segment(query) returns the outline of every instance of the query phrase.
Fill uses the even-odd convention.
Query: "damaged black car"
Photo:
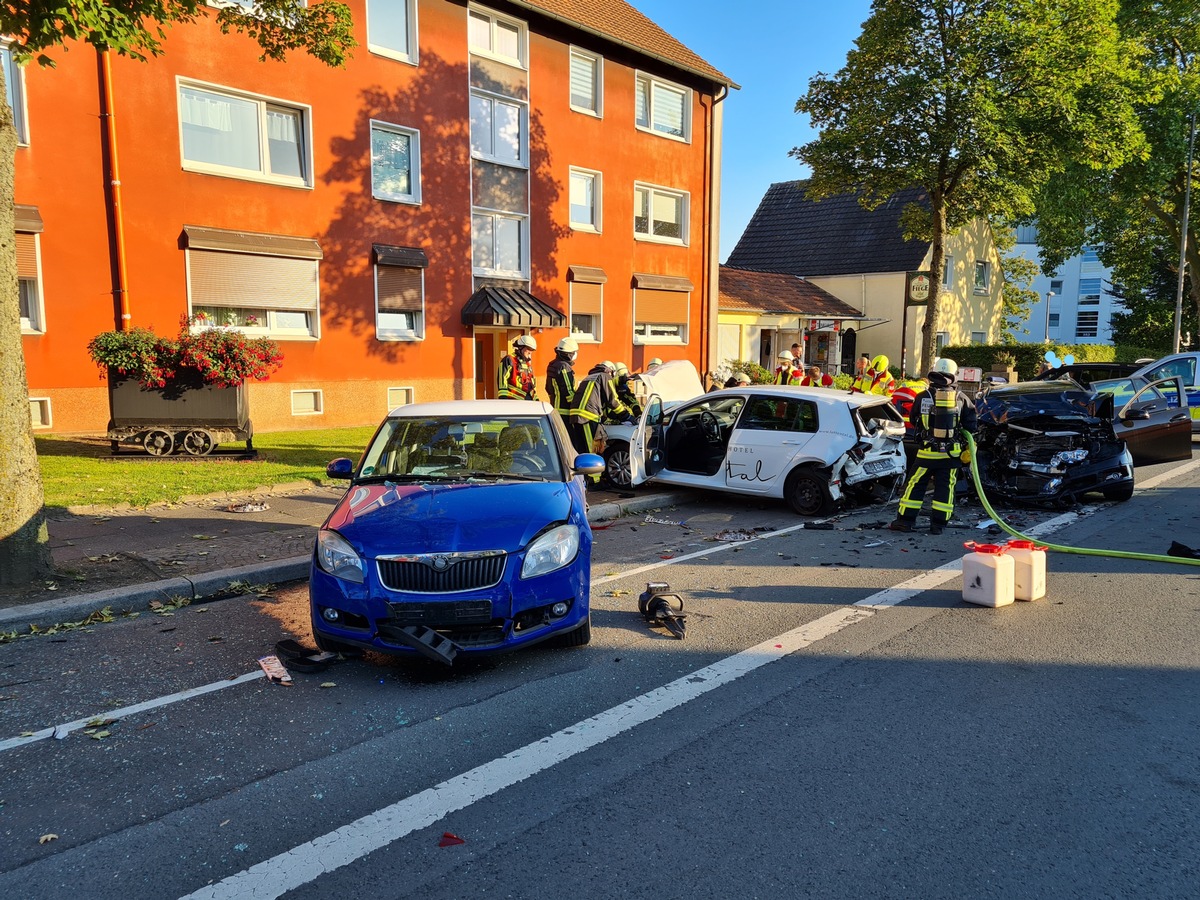
[[[1113,426],[1114,396],[1060,381],[1056,382],[1029,382],[989,389],[977,398],[978,429],[976,436],[979,474],[986,494],[1022,502],[1070,505],[1089,492],[1100,492],[1107,500],[1126,501],[1134,492],[1134,463],[1126,442],[1117,436]]]

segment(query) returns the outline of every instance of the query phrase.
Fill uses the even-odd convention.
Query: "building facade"
[[[1028,343],[1073,344],[1108,344],[1112,342],[1111,320],[1113,313],[1123,311],[1121,301],[1111,293],[1112,270],[1101,263],[1095,248],[1085,247],[1082,253],[1067,260],[1050,277],[1039,272],[1031,286],[1040,299],[1031,309],[1029,318],[1024,328],[1013,332],[1017,340]],[[1037,263],[1039,250],[1036,224],[1017,227],[1017,241],[1013,253]]]
[[[651,357],[691,359],[703,371],[714,353],[721,102],[733,82],[621,0],[598,0],[584,11],[568,0],[477,4],[450,0],[361,0],[350,3],[359,47],[342,70],[295,52],[286,63],[263,62],[250,38],[221,34],[210,18],[170,29],[162,57],[143,63],[72,46],[55,55],[56,67],[17,69],[4,57],[21,140],[15,164],[23,341],[35,425],[64,434],[103,431],[108,419],[107,386],[84,349],[91,336],[124,325],[173,335],[186,317],[278,340],[284,365],[269,381],[249,385],[250,409],[257,431],[373,423],[394,405],[416,401],[494,396],[497,362],[520,332],[536,335],[539,385],[557,340],[571,333],[580,341],[579,368],[610,358],[638,367]]]

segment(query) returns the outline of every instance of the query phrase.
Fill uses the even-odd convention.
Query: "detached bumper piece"
[[[438,632],[422,625],[413,625],[403,626],[379,623],[378,634],[387,641],[405,645],[431,660],[451,667],[461,647]]]
[[[685,637],[686,615],[683,611],[683,598],[677,593],[671,592],[668,584],[660,582],[647,583],[647,589],[639,596],[639,610],[649,625],[663,627],[679,640]]]

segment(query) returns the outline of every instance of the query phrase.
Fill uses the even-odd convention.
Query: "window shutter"
[[[602,285],[597,283],[586,283],[574,282],[571,288],[571,315],[600,315],[602,311]]]
[[[579,55],[571,55],[570,78],[571,104],[578,107],[592,110],[596,109],[595,88],[596,61],[592,58]]]
[[[318,263],[314,260],[201,250],[188,250],[191,299],[192,306],[282,309],[316,311],[318,304]]]
[[[423,307],[422,269],[385,265],[376,266],[378,305],[380,311],[393,312],[400,311],[421,312]]]
[[[648,289],[637,289],[635,293],[635,319],[636,323],[687,324],[688,318],[689,294],[684,292]]]
[[[654,129],[681,137],[684,133],[684,103],[685,95],[681,92],[655,83],[652,87],[654,94],[653,108],[655,120]]]
[[[649,82],[643,79],[639,78],[636,83],[635,92],[635,123],[644,127],[649,127],[649,114],[648,110],[649,102],[649,92],[650,86]]]
[[[38,278],[36,236],[29,233],[16,233],[17,274],[20,279],[34,279]]]

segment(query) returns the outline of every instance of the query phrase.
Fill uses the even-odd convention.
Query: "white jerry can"
[[[1014,573],[1015,599],[1021,601],[1033,601],[1044,597],[1046,593],[1046,547],[1037,545],[1031,540],[1010,540],[1007,544],[1006,552],[1014,560]]]
[[[996,607],[1012,604],[1015,599],[1015,568],[1013,558],[1007,554],[1003,545],[968,543],[963,545],[972,552],[965,555],[962,562],[963,594],[964,601],[981,606]]]

